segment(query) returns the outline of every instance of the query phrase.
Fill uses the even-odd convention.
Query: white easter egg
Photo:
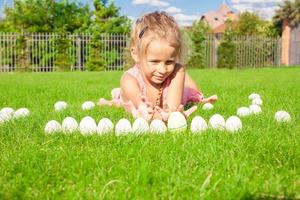
[[[222,131],[225,130],[225,119],[219,114],[215,114],[210,118],[209,122],[209,126],[213,129]]]
[[[131,124],[127,119],[123,118],[124,119],[119,120],[116,125],[115,128],[115,134],[118,136],[122,135],[126,135],[132,132],[132,129]]]
[[[259,94],[255,93],[251,93],[253,94],[250,94],[248,98],[250,99],[248,100],[253,100],[257,98],[261,98]]]
[[[187,128],[187,123],[186,119],[182,113],[180,112],[173,112],[169,115],[167,126],[168,124],[168,130],[171,132],[182,132],[186,130]]]
[[[62,127],[61,127],[60,123],[55,120],[50,120],[52,121],[49,121],[46,125],[44,130],[46,134],[51,134],[55,133],[60,132],[62,131]]]
[[[13,117],[14,111],[15,110],[9,107],[5,107],[1,109],[0,112],[0,113],[4,113],[12,117]]]
[[[0,113],[0,124],[4,124],[4,123],[9,121],[11,118],[11,116],[9,114],[5,113]]]
[[[17,119],[20,118],[26,117],[30,115],[30,113],[29,109],[25,108],[21,108],[17,110],[14,112],[13,118]]]
[[[277,111],[275,114],[275,120],[278,122],[287,122],[291,121],[291,117],[289,113],[285,111]]]
[[[155,119],[151,122],[150,127],[150,132],[153,133],[159,134],[163,134],[167,132],[167,128],[164,122],[158,119]]]
[[[81,133],[81,134],[86,135],[91,135],[95,133],[96,133],[97,129],[97,126],[95,121],[92,117],[88,116],[85,117],[81,120],[79,125],[79,129]]]
[[[240,119],[241,118],[239,118],[236,116],[233,116],[229,117],[226,121],[226,130],[233,133],[236,132],[240,131],[242,128],[242,123]]]
[[[209,103],[205,103],[202,107],[203,110],[210,110],[214,108],[213,104]]]
[[[249,106],[250,112],[252,114],[258,114],[262,112],[262,110],[260,106],[254,104],[254,105]]]
[[[237,114],[239,117],[245,117],[250,115],[251,113],[249,108],[247,107],[240,107],[239,109],[238,107]]]
[[[149,125],[147,121],[143,118],[137,118],[134,122],[132,126],[132,132],[136,134],[143,134],[149,132]]]
[[[90,110],[94,108],[95,107],[95,103],[91,101],[87,101],[83,103],[81,107],[83,110]]]
[[[63,120],[62,125],[62,129],[64,133],[72,133],[78,130],[78,124],[76,120],[74,118],[70,117],[67,117]]]
[[[252,100],[252,104],[255,105],[261,106],[263,103],[263,102],[260,98],[256,98]]]
[[[192,121],[191,123],[191,127],[190,128],[192,133],[200,133],[206,131],[208,128],[208,126],[205,120],[200,116],[195,116]]]
[[[54,104],[55,111],[61,111],[67,108],[68,106],[69,105],[65,102],[63,101],[59,101]]]
[[[114,128],[114,124],[113,123],[110,119],[106,118],[104,118],[100,120],[97,127],[97,132],[100,136],[101,135],[113,132]]]

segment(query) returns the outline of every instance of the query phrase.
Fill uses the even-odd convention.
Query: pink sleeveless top
[[[200,91],[184,86],[183,96],[182,97],[181,104],[185,105],[188,103],[201,103],[204,99],[202,94]],[[142,94],[146,96],[146,84],[145,82],[138,66],[134,66],[124,73],[128,73],[134,77],[137,81],[139,85]],[[113,102],[118,106],[123,106],[128,112],[128,103],[125,103],[122,99],[120,93],[121,92],[120,88],[114,88],[111,93]],[[171,79],[168,77],[164,82],[162,88],[163,86],[162,95],[162,105],[166,105],[167,101],[168,89],[171,82]]]

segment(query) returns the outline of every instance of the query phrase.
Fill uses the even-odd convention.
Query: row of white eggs
[[[54,104],[55,111],[59,112],[60,111],[65,110],[68,106],[68,104],[64,101],[59,101]],[[82,110],[90,110],[94,108],[95,107],[95,103],[91,101],[88,101],[84,102],[81,106]]]
[[[127,119],[122,119],[118,121],[115,127],[111,120],[107,118],[101,119],[97,125],[95,120],[91,117],[87,116],[82,119],[78,125],[77,121],[73,117],[68,117],[63,120],[62,125],[58,122],[54,120],[48,122],[45,127],[45,132],[50,134],[57,132],[71,133],[75,132],[79,130],[81,134],[86,135],[90,135],[96,133],[100,135],[112,132],[114,131],[116,135],[120,135],[132,133],[139,134],[143,134],[148,132],[160,134],[166,133],[168,129],[171,132],[179,132],[187,130],[187,122],[184,116],[179,112],[175,112],[170,115],[167,125],[160,120],[156,119],[151,122],[149,126],[148,122],[142,118],[137,118],[132,125]],[[242,129],[242,125],[241,121],[238,117],[234,116],[228,118],[226,122],[224,118],[220,114],[216,114],[211,117],[209,121],[209,126],[202,117],[198,116],[194,117],[191,123],[191,133],[198,133],[202,132],[206,130],[210,127],[213,129],[222,131],[226,129],[230,132],[236,132]]]
[[[86,116],[81,120],[79,124],[77,122],[74,118],[68,117],[63,120],[62,125],[58,122],[54,120],[48,122],[45,127],[45,133],[49,134],[58,132],[71,133],[75,132],[79,130],[81,134],[86,135],[91,135],[96,133],[100,135],[106,134],[115,131],[116,135],[127,134],[133,132],[137,134],[141,134],[146,132],[161,133],[165,133],[167,130],[166,125],[162,121],[158,120],[153,120],[149,126],[146,120],[139,118],[135,120],[135,121],[132,127],[131,124],[127,119],[123,119],[119,120],[115,127],[113,123],[110,119],[106,118],[101,119],[97,125],[95,120],[91,116]]]
[[[9,121],[13,119],[17,119],[29,116],[30,115],[30,111],[26,108],[21,108],[16,110],[16,112],[13,108],[7,107],[5,107],[0,110],[0,124],[2,124]]]

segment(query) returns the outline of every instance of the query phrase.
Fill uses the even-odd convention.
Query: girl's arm
[[[120,83],[121,93],[121,97],[124,102],[128,102],[131,101],[136,108],[139,106],[140,102],[141,102],[140,97],[141,92],[137,81],[133,76],[125,72],[121,78]]]
[[[153,114],[154,110],[153,105],[150,103],[146,101],[146,97],[142,96],[142,94],[137,81],[134,77],[127,73],[125,73],[122,77],[120,82],[121,92],[121,97],[124,103],[124,107],[126,107],[126,110],[132,113],[135,118],[140,117],[142,117],[147,120],[150,120]]]
[[[176,111],[179,107],[181,103],[183,93],[185,78],[185,69],[182,65],[178,64],[176,64],[174,71],[171,76],[171,81],[168,89],[167,102],[168,110],[172,112],[172,111]]]

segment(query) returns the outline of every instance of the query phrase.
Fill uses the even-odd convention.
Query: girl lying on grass
[[[124,73],[120,81],[120,88],[116,88],[112,90],[112,100],[106,100],[102,98],[99,101],[99,105],[122,106],[136,118],[141,117],[149,121],[155,118],[167,121],[169,112],[180,111],[187,117],[197,109],[197,106],[194,106],[184,112],[184,106],[188,103],[204,103],[208,102],[213,103],[218,99],[216,95],[210,97],[206,99],[201,92],[194,81],[187,74],[184,67],[178,63],[180,59],[182,50],[182,44],[180,31],[178,26],[174,19],[164,12],[154,12],[145,15],[136,21],[131,34],[131,44],[130,48],[132,57],[136,64]]]

